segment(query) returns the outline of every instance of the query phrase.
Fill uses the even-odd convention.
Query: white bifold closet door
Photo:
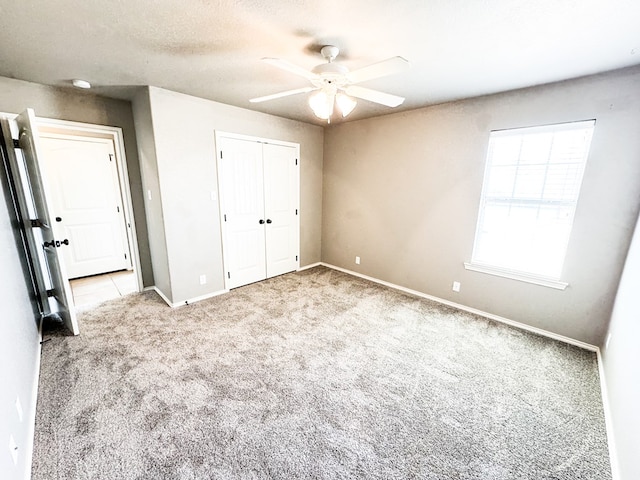
[[[261,140],[229,137],[218,135],[218,160],[226,282],[227,288],[233,288],[296,270],[299,264],[299,184],[298,147],[294,145],[271,143]]]

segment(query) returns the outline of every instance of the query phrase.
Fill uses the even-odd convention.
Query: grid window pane
[[[521,144],[520,138],[514,137],[505,137],[503,141],[490,145],[493,162],[493,166],[504,165],[511,166],[517,164],[517,160],[520,154]]]
[[[536,165],[528,165],[524,166],[519,166],[513,190],[513,197],[515,198],[539,200],[542,196],[544,189],[546,177],[546,166]]]
[[[514,272],[559,280],[569,239],[586,160],[595,121],[527,128],[491,133],[472,263]]]
[[[549,157],[552,146],[553,138],[553,134],[549,133],[536,133],[538,134],[521,135],[522,141],[522,145],[521,154],[519,160],[519,164],[546,164]]]
[[[491,196],[496,197],[508,197],[512,195],[515,180],[517,172],[517,168],[514,166],[501,166],[503,165],[494,167],[488,180],[487,188]]]

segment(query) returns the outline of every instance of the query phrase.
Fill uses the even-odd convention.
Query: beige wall
[[[162,212],[154,135],[150,101],[148,88],[140,88],[134,97],[132,104],[137,140],[140,171],[144,188],[142,192],[144,200],[144,209],[148,235],[148,242],[154,281],[153,285],[166,294],[170,294],[171,290],[167,251],[165,237],[165,226]]]
[[[635,68],[593,77],[425,108],[331,127],[325,133],[322,245],[322,261],[598,346],[603,339],[623,263],[640,203],[640,69]],[[597,122],[562,278],[570,287],[562,291],[466,270],[462,263],[471,259],[489,132],[492,130],[591,119]],[[451,291],[453,280],[462,282],[460,294]],[[362,257],[361,266],[354,263],[355,255]]]
[[[217,183],[215,137],[215,130],[299,143],[301,147],[301,212],[301,266],[320,261],[322,200],[323,129],[319,127],[177,93],[149,86],[150,107],[157,165],[155,172],[146,167],[147,159],[143,162],[145,189],[153,188],[156,181],[159,195],[154,196],[161,204],[159,210],[147,208],[149,215],[163,215],[170,292],[162,292],[174,303],[179,303],[223,290],[224,286],[219,209],[217,200]],[[203,273],[208,279],[207,285],[200,285],[199,278]]]
[[[640,464],[638,457],[640,442],[640,297],[640,221],[639,219],[626,262],[615,302],[608,334],[609,342],[603,346],[602,355],[611,416],[620,473],[620,479],[629,480],[640,478]]]
[[[37,375],[40,356],[38,324],[39,315],[30,285],[28,269],[23,252],[4,167],[0,161],[0,303],[3,307],[2,316],[2,333],[0,337],[0,409],[3,413],[0,417],[0,435],[3,451],[0,455],[0,471],[3,479],[21,479],[29,477],[34,424],[35,420]],[[14,465],[7,449],[10,434],[12,435],[19,449],[18,464]],[[19,397],[24,413],[24,420],[20,422],[15,405]]]
[[[130,102],[101,97],[77,90],[53,87],[17,80],[0,77],[0,111],[7,113],[19,113],[28,108],[33,108],[37,116],[65,120],[119,127],[123,130],[124,142],[136,228],[144,286],[153,285],[153,278],[147,238],[147,231],[143,200],[135,130]]]

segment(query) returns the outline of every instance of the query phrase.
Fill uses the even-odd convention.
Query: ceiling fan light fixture
[[[343,93],[338,93],[336,96],[336,102],[339,109],[341,113],[343,118],[350,114],[353,111],[357,104],[356,100]]]
[[[344,119],[354,110],[357,104],[356,98],[390,107],[396,107],[403,103],[405,98],[356,85],[361,82],[402,72],[409,68],[409,62],[404,58],[397,56],[351,71],[344,65],[334,62],[340,50],[335,46],[326,45],[321,48],[321,53],[326,62],[308,70],[280,59],[264,57],[263,61],[286,71],[305,78],[310,81],[312,87],[305,87],[251,99],[253,103],[263,102],[301,93],[314,91],[308,97],[308,103],[315,116],[330,123],[334,110],[338,110]]]
[[[325,120],[329,120],[333,111],[335,95],[333,92],[328,92],[324,90],[319,90],[309,96],[308,102],[314,114],[319,118]]]

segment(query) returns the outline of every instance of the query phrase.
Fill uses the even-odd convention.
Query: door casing
[[[127,269],[132,270],[131,252],[122,202],[122,193],[115,159],[113,142],[109,139],[40,133],[40,141],[43,151],[42,158],[48,179],[51,183],[52,207],[61,220],[54,222],[53,227],[57,237],[69,239],[70,243],[62,252],[70,279]],[[96,195],[87,203],[87,195]],[[76,188],[82,188],[83,193],[78,195]]]
[[[87,137],[107,139],[113,142],[116,163],[122,199],[128,242],[137,286],[136,290],[141,291],[143,285],[139,251],[133,209],[126,156],[124,148],[124,139],[122,129],[117,127],[89,124],[78,122],[37,117],[38,128],[40,136],[44,137],[71,138]]]
[[[224,186],[222,183],[221,171],[222,171],[221,139],[226,138],[274,145],[278,145],[295,148],[296,157],[298,164],[296,186],[297,201],[298,209],[297,207],[296,224],[298,253],[296,264],[296,270],[300,269],[300,231],[300,217],[301,213],[300,206],[300,145],[295,143],[264,138],[220,131],[215,131],[217,172],[218,184],[221,232],[222,236],[222,243],[224,271],[227,272],[227,267],[230,263],[229,254],[229,237],[224,218],[225,211]],[[225,290],[232,288],[232,284],[225,272],[224,277]]]

